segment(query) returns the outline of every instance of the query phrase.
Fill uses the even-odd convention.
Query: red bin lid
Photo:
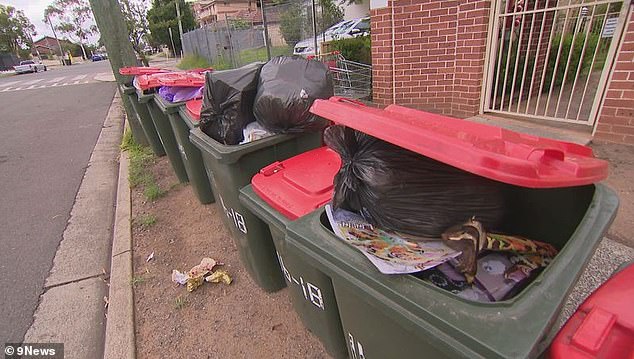
[[[119,73],[122,75],[132,76],[143,75],[158,73],[162,73],[169,72],[169,70],[167,70],[155,67],[124,67],[119,69]]]
[[[332,198],[334,177],[341,167],[341,159],[337,153],[326,147],[321,147],[279,162],[275,162],[259,171],[253,178],[251,182],[255,193],[259,195],[262,199],[290,220],[294,220],[309,213],[315,209],[329,202]]]
[[[172,76],[158,76],[158,81],[161,86],[180,87],[200,87],[204,86],[205,82],[205,77],[204,75],[192,72],[184,72],[182,73],[173,73]]]
[[[183,74],[178,72],[167,72],[163,73],[159,73],[144,75],[140,75],[135,77],[134,86],[143,91],[161,86],[161,81],[167,81],[171,79],[175,80],[182,78]]]
[[[596,291],[581,305],[556,336],[550,347],[550,357],[555,359],[562,358],[582,359],[590,358],[629,359],[634,358],[634,308],[631,303],[634,296],[634,265],[630,265],[626,269],[613,276]]]
[[[486,178],[514,185],[533,188],[549,188],[575,186],[595,183],[606,178],[608,174],[608,163],[593,156],[592,148],[585,146],[519,133],[498,127],[429,113],[393,105],[383,109],[372,108],[351,100],[338,97],[333,97],[328,100],[316,100],[311,108],[312,113],[332,121],[337,124],[346,126],[439,161]]]
[[[196,121],[199,121],[202,107],[202,99],[193,99],[195,100],[190,100],[186,102],[185,106],[188,114]]]

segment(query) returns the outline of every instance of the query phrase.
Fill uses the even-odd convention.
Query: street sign
[[[602,33],[601,37],[604,38],[608,38],[613,37],[614,34],[617,26],[618,18],[619,17],[614,17],[606,19]]]

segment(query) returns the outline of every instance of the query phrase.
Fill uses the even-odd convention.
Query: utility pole
[[[316,9],[316,4],[315,0],[312,0],[312,22],[313,32],[314,46],[315,56],[319,56],[318,49],[317,30]]]
[[[174,57],[177,57],[175,46],[175,45],[174,41],[171,27],[168,27],[168,30],[172,46],[173,51],[174,53]]]
[[[261,7],[262,19],[264,30],[264,37],[267,54],[267,59],[270,60],[271,58],[270,39],[268,31],[268,26],[266,14],[264,1],[260,0]]]
[[[177,17],[179,29],[180,42],[181,46],[181,59],[183,56],[183,31],[181,18],[180,7],[179,5],[180,1],[178,0],[175,1],[176,7]]]
[[[51,27],[52,32],[57,42],[58,46],[60,50],[60,57],[62,65],[64,65],[64,52],[60,41],[56,34],[54,27],[48,15],[46,17],[47,21]]]
[[[137,66],[137,62],[135,53],[129,38],[129,34],[127,28],[118,0],[89,0],[95,20],[100,32],[108,53],[109,60],[114,76],[119,84],[129,83],[132,79],[127,76],[120,75],[118,70],[122,67],[131,66]],[[136,142],[147,146],[148,144],[135,112],[127,96],[123,96],[121,92],[121,87],[119,86],[121,97],[126,111],[129,124],[134,138]]]

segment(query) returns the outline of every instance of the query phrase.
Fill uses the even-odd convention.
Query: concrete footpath
[[[55,257],[35,314],[33,322],[25,335],[24,342],[60,342],[65,344],[65,358],[93,358],[100,357],[104,350],[105,306],[108,294],[108,286],[115,203],[118,176],[120,145],[123,128],[123,117],[121,100],[117,92],[111,105],[86,170],[72,209],[71,214]]]

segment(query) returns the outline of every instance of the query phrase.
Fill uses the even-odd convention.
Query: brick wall
[[[624,143],[634,145],[634,11],[630,10],[628,22],[624,30],[623,39],[619,52],[617,53],[612,75],[608,84],[602,109],[601,108],[595,135],[595,140]]]
[[[490,1],[476,0],[457,1],[453,0],[395,0],[389,2],[387,7],[371,10],[372,24],[373,86],[374,101],[381,104],[393,103],[393,90],[395,90],[396,103],[429,111],[461,117],[470,116],[478,112],[480,95],[485,57]],[[392,24],[394,33],[394,46],[392,51]],[[393,5],[394,19],[391,17]]]

